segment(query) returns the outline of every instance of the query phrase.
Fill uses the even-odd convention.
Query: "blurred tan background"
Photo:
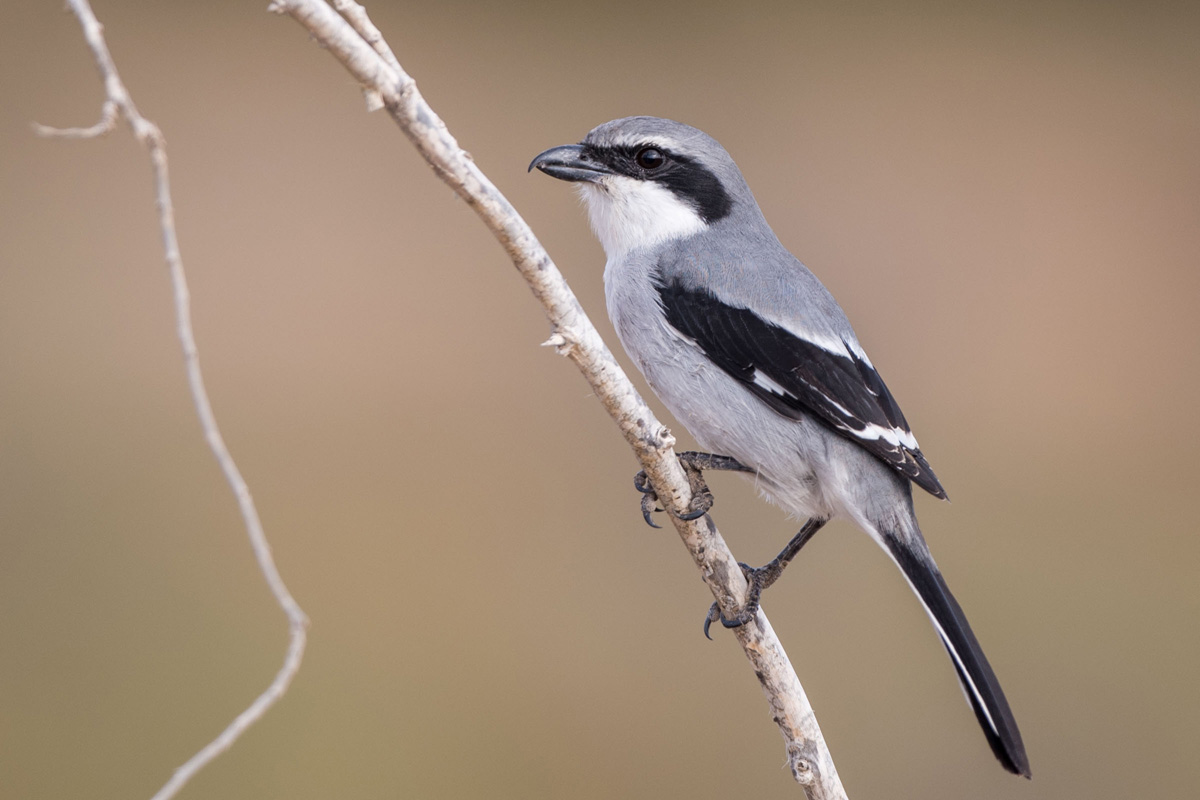
[[[835,292],[904,408],[954,504],[917,500],[926,535],[1013,702],[1033,764],[1032,783],[1005,775],[990,754],[928,622],[887,558],[845,522],[820,535],[764,603],[808,690],[852,798],[1192,797],[1200,780],[1200,543],[1197,532],[1200,360],[1200,8],[1193,4],[676,4],[379,2],[369,10],[450,129],[528,218],[614,347],[602,303],[602,255],[568,186],[524,171],[532,156],[613,117],[642,112],[681,119],[711,132],[735,155],[778,234]],[[638,517],[631,455],[573,367],[542,347],[548,327],[523,284],[473,214],[436,180],[384,114],[367,115],[352,79],[297,26],[256,3],[96,0],[115,58],[142,111],[165,129],[203,364],[222,428],[255,494],[284,577],[313,621],[309,654],[290,696],[184,793],[184,798],[469,797],[553,798],[798,797],[758,686],[730,636],[700,636],[709,597],[672,531],[650,531]],[[254,568],[234,504],[202,442],[185,389],[145,155],[125,132],[92,143],[36,140],[28,124],[91,125],[101,91],[75,20],[48,0],[0,6],[0,795],[7,797],[146,797],[265,687],[284,654],[285,626]],[[770,558],[796,527],[738,479],[718,475],[715,517],[740,559]]]

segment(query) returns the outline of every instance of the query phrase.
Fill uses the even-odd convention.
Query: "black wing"
[[[759,317],[750,310],[727,305],[706,290],[686,288],[674,281],[658,287],[668,324],[697,343],[711,360],[777,412],[792,419],[812,414],[835,431],[859,445],[936,497],[946,499],[945,491],[918,448],[902,412],[876,370],[846,346],[844,354],[833,353]]]

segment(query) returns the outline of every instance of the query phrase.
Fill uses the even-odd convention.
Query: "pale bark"
[[[692,496],[685,475],[673,453],[674,438],[652,413],[614,359],[553,262],[518,213],[464,151],[423,98],[412,78],[407,75],[360,5],[346,0],[334,0],[332,7],[323,0],[275,0],[270,9],[293,17],[356,78],[368,96],[368,108],[382,105],[438,175],[470,205],[501,244],[542,305],[552,327],[549,343],[578,367],[635,452],[666,510],[685,514]],[[836,769],[799,680],[762,610],[754,621],[733,630],[753,667],[784,739],[791,772],[810,800],[845,797]],[[745,600],[747,587],[741,570],[709,516],[688,523],[671,514],[673,522],[724,614],[731,618]]]
[[[618,365],[563,278],[526,223],[465,152],[423,98],[361,6],[341,0],[275,0],[270,9],[293,17],[359,81],[367,97],[368,109],[385,108],[437,174],[471,206],[502,245],[544,309],[552,329],[547,343],[576,364],[634,451],[687,548],[725,616],[733,617],[746,599],[747,586],[741,571],[709,515],[688,523],[675,516],[688,510],[692,490],[673,452],[673,435],[659,422]],[[192,775],[226,749],[285,693],[302,659],[308,620],[279,577],[247,487],[222,441],[204,389],[190,319],[187,289],[175,234],[164,141],[159,129],[139,115],[113,65],[99,25],[85,0],[67,0],[79,18],[105,84],[107,97],[101,122],[89,129],[56,130],[38,126],[42,134],[81,137],[105,134],[123,117],[151,152],[166,257],[174,288],[178,328],[193,398],[207,441],[236,495],[260,569],[288,619],[291,638],[284,663],[271,685],[214,740],[178,769],[153,800],[172,798]],[[785,742],[789,767],[809,800],[835,800],[846,796],[813,712],[797,676],[762,610],[754,620],[732,631],[752,665]]]

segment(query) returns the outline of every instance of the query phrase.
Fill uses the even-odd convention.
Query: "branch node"
[[[669,428],[664,425],[659,428],[655,435],[655,445],[659,448],[664,450],[673,448],[677,441]]]
[[[558,355],[564,356],[568,356],[572,353],[576,346],[576,342],[559,331],[555,331],[547,340],[540,345],[544,347],[553,347]]]
[[[796,782],[805,788],[806,792],[819,789],[822,783],[815,751],[812,742],[807,740],[790,742],[787,749],[789,767]]]
[[[382,95],[378,90],[364,87],[363,92],[368,113],[377,111],[383,109],[385,104]]]

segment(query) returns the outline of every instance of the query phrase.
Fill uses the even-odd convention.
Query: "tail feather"
[[[960,607],[917,534],[918,547],[899,535],[883,532],[882,542],[922,602],[951,658],[964,692],[994,753],[1006,770],[1028,778],[1031,774],[1028,760],[1017,724],[999,683]]]

